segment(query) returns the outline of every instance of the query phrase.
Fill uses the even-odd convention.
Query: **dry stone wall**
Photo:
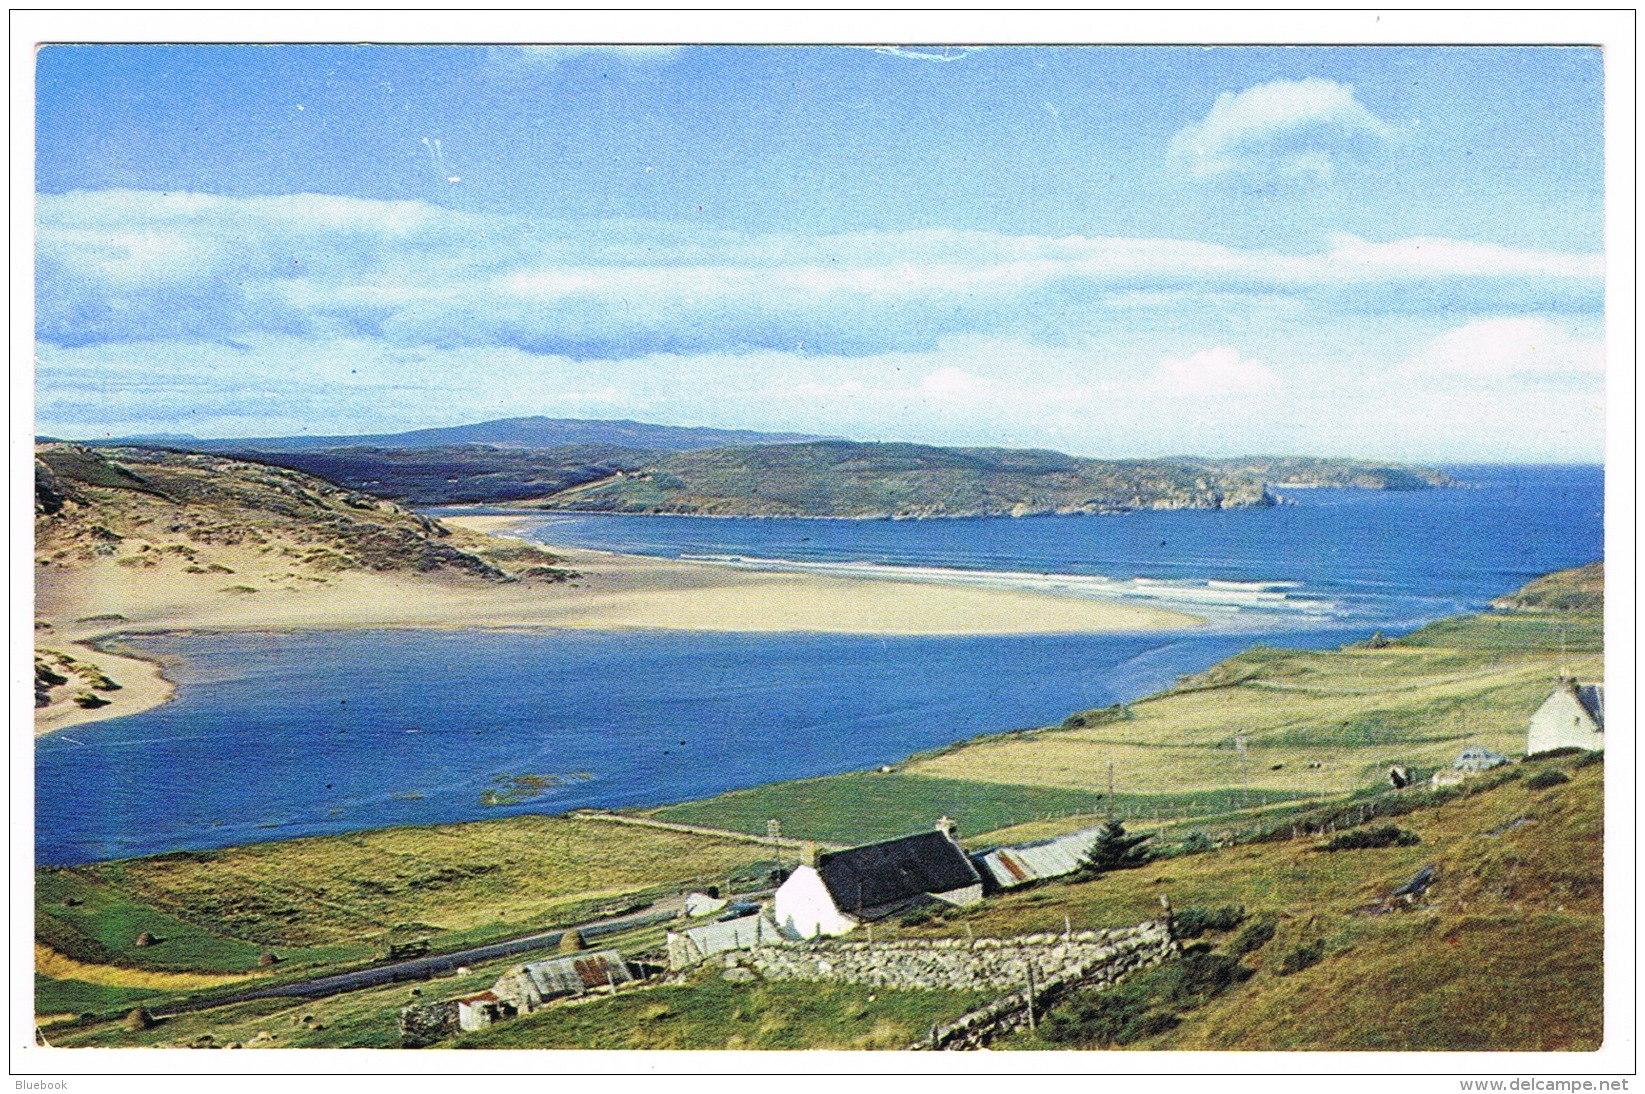
[[[1155,963],[1176,950],[1165,923],[1145,923],[1134,927],[1064,934],[1042,934],[1003,939],[895,941],[878,943],[838,942],[762,947],[726,954],[727,967],[745,967],[768,979],[845,982],[895,989],[941,989],[1007,992],[1026,987],[1031,969],[1038,990],[1052,991],[1062,983],[1096,981],[1121,975],[1143,963]]]
[[[399,1029],[403,1046],[408,1047],[422,1047],[456,1034],[459,1027],[458,1004],[454,999],[430,1004],[415,1005],[404,1008],[399,1012]]]

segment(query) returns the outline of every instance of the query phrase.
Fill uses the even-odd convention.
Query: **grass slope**
[[[86,967],[73,975],[37,979],[39,1013],[89,1010],[95,998],[117,998],[105,988],[139,988],[146,972],[244,973],[257,971],[259,955],[271,949],[282,958],[274,974],[287,979],[327,967],[380,960],[390,942],[429,938],[436,950],[448,950],[593,917],[603,911],[764,870],[762,849],[752,844],[690,834],[562,818],[526,816],[437,827],[386,830],[36,871],[36,942]],[[146,930],[156,942],[138,947],[137,936]]]
[[[853,985],[774,982],[727,984],[711,967],[694,983],[664,986],[571,1007],[550,1008],[519,1020],[456,1038],[451,1047],[500,1049],[851,1050],[904,1048],[923,1037],[933,1024],[956,1016],[987,999],[985,994],[944,991],[872,991]]]
[[[1589,616],[1551,617],[1517,615],[1460,617],[1424,629],[1403,640],[1331,651],[1300,651],[1253,648],[1128,709],[1128,717],[1116,719],[1091,711],[1061,727],[981,741],[902,765],[911,774],[1096,791],[1104,787],[1111,762],[1118,790],[1133,793],[1187,792],[1245,785],[1253,790],[1316,794],[1343,792],[1379,782],[1390,763],[1413,765],[1425,773],[1447,764],[1467,742],[1510,755],[1523,751],[1528,717],[1547,696],[1562,669],[1591,680],[1602,677],[1601,630]],[[1249,746],[1243,758],[1235,744],[1242,735]],[[1566,637],[1567,654],[1559,654],[1561,633]]]

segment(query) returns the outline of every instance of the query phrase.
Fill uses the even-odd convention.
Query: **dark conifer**
[[[1143,845],[1152,838],[1151,834],[1128,835],[1119,820],[1108,820],[1096,841],[1086,854],[1078,871],[1078,877],[1089,879],[1114,870],[1135,868],[1146,864],[1152,856],[1151,850]]]

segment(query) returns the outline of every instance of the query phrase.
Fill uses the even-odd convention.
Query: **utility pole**
[[[1108,819],[1111,825],[1115,818],[1114,775],[1114,764],[1111,759],[1108,764],[1108,810],[1109,814]]]
[[[780,847],[780,822],[776,819],[769,819],[767,827],[768,837],[771,841],[776,874],[780,876],[782,870]]]

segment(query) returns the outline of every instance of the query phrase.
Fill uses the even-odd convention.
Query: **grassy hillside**
[[[754,843],[568,818],[522,816],[491,821],[377,831],[258,844],[216,851],[185,852],[37,872],[37,911],[70,925],[138,967],[217,971],[250,969],[261,949],[353,945],[374,948],[407,933],[435,939],[518,932],[531,925],[557,923],[589,904],[620,903],[637,892],[705,879],[717,880],[768,853]],[[167,943],[136,950],[129,939],[147,929]],[[207,925],[219,942],[200,941],[201,925]]]
[[[1425,773],[1447,763],[1469,742],[1509,755],[1523,752],[1528,717],[1550,692],[1562,667],[1587,679],[1602,678],[1601,633],[1593,619],[1559,622],[1544,616],[1479,616],[1449,620],[1392,643],[1367,644],[1336,651],[1301,651],[1255,648],[1122,710],[1085,712],[1054,728],[984,740],[901,765],[910,774],[1095,791],[1105,788],[1111,763],[1117,789],[1131,793],[1185,792],[1243,785],[1254,790],[1325,795],[1379,782],[1390,763],[1413,765]],[[1562,629],[1567,639],[1567,655],[1558,652]]]
[[[1037,450],[939,448],[921,445],[828,441],[706,450],[672,455],[636,471],[555,493],[537,507],[574,510],[773,516],[916,517],[1077,512],[1097,513],[1163,508],[1225,508],[1275,504],[1266,484],[1347,485],[1384,489],[1419,489],[1448,481],[1441,473],[1353,461],[1296,459],[1097,461]]]
[[[1604,608],[1604,562],[1596,562],[1585,566],[1550,574],[1532,581],[1514,593],[1494,601],[1492,606],[1499,609],[1538,612],[1579,612],[1602,613]]]
[[[1237,846],[1165,860],[1084,882],[1054,882],[1004,895],[914,926],[881,925],[875,937],[960,937],[1119,926],[1154,916],[1168,893],[1181,921],[1196,909],[1243,907],[1245,923],[1193,940],[1225,955],[1250,924],[1273,923],[1273,936],[1238,959],[1249,975],[1208,998],[1182,989],[1181,970],[1168,966],[1134,990],[1146,1012],[1167,1014],[1173,1023],[1122,1047],[1163,1050],[1591,1050],[1601,1040],[1603,763],[1567,756],[1524,762],[1396,820],[1422,842],[1383,849],[1324,853],[1321,837]],[[690,980],[555,1008],[446,1043],[447,1048],[900,1048],[979,1001],[971,995],[778,982],[726,983],[713,968]],[[453,997],[489,986],[510,963],[503,960],[458,977],[309,1001],[269,1000],[173,1018],[136,1033],[111,1020],[56,1024],[45,1031],[54,1045],[243,1045],[274,1047],[394,1046],[396,1010],[411,1001]],[[1413,908],[1369,914],[1392,890],[1429,864],[1439,880]],[[1020,1034],[994,1047],[1020,1050],[1096,1048],[1089,1040],[1053,1041],[1043,1034]],[[1317,952],[1317,962],[1296,972],[1280,972],[1299,948]],[[658,941],[653,934],[616,941],[625,953],[637,953]],[[1072,999],[1053,1010],[1052,1017],[1073,1011]],[[1554,770],[1569,780],[1544,785]]]
[[[978,933],[1005,926],[1057,928],[1063,917],[1121,921],[1157,910],[1159,894],[1168,892],[1176,908],[1242,906],[1252,922],[1267,917],[1277,925],[1274,938],[1243,962],[1256,975],[1198,1008],[1176,1012],[1180,1024],[1136,1041],[1129,1047],[1182,1050],[1593,1050],[1603,1037],[1603,764],[1565,756],[1516,764],[1496,786],[1398,817],[1398,825],[1422,838],[1415,846],[1327,854],[1317,837],[1183,857],[1080,884],[1054,886],[994,901],[969,922]],[[1416,908],[1371,914],[1380,900],[1428,864],[1439,879]],[[1319,963],[1293,973],[1281,972],[1288,958],[1302,947],[1316,950]],[[1025,1034],[1009,1047],[1071,1048]],[[1542,787],[1536,776],[1556,770],[1570,781]],[[1233,934],[1213,940],[1226,953]]]

